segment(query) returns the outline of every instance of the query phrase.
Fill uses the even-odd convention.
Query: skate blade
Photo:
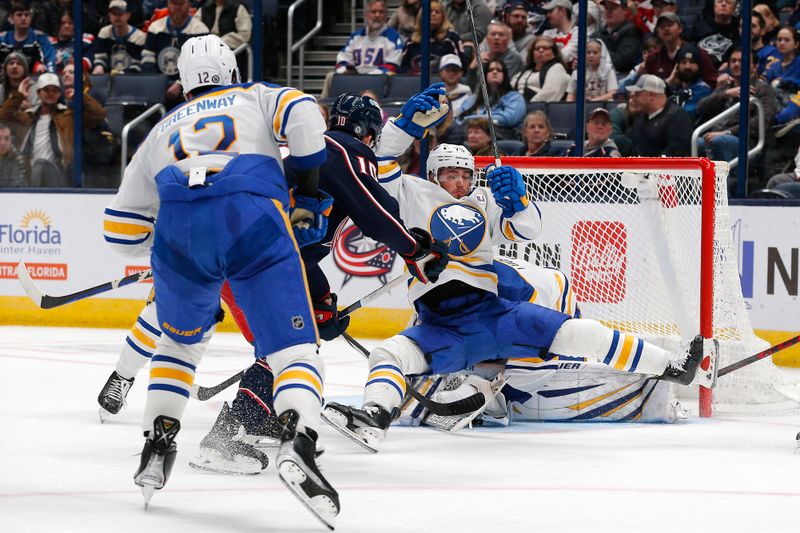
[[[189,461],[189,466],[194,469],[216,474],[236,476],[252,476],[260,474],[263,471],[259,465],[241,465],[231,464],[226,462],[223,466],[218,463],[217,464],[212,460],[199,456],[194,459]]]
[[[110,412],[101,407],[99,407],[99,413],[98,411],[100,421],[102,425],[106,420],[107,420],[113,416],[113,413]]]
[[[142,485],[141,488],[142,494],[144,498],[144,507],[146,511],[149,507],[149,503],[155,491],[155,487],[151,485]]]
[[[364,449],[372,453],[377,453],[378,449],[364,441],[362,437],[346,428],[347,420],[345,416],[335,411],[326,409],[321,412],[321,418],[331,426],[349,439]]]
[[[308,497],[302,489],[301,485],[306,479],[306,475],[298,465],[290,460],[286,460],[278,466],[279,476],[282,482],[296,497],[306,508],[310,512],[323,524],[330,530],[334,530],[335,519],[338,513],[332,500],[326,496],[316,496],[317,500],[317,505]]]

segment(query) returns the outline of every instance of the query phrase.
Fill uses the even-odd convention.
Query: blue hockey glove
[[[526,189],[523,177],[515,168],[508,166],[503,166],[499,167],[487,167],[487,179],[495,201],[501,208],[505,217],[510,218],[516,213],[524,210],[528,204],[528,200],[526,196]]]
[[[449,106],[444,100],[445,91],[443,83],[437,83],[430,86],[426,90],[411,97],[403,106],[400,113],[394,123],[404,131],[418,139],[422,139],[425,135],[428,128],[435,126],[443,121],[449,111]]]
[[[337,305],[338,298],[336,294],[330,292],[318,300],[314,301],[314,312],[319,335],[323,340],[330,341],[341,335],[346,330],[349,325],[350,320],[349,316],[340,317]]]
[[[293,205],[290,211],[290,220],[297,243],[300,248],[318,242],[323,239],[327,232],[328,224],[328,216],[333,204],[333,199],[328,195],[320,191],[318,199],[302,196],[293,196]]]
[[[420,228],[411,228],[410,231],[417,243],[417,247],[413,254],[409,255],[401,255],[405,262],[411,274],[423,283],[435,283],[445,268],[449,261],[448,248],[443,242],[437,241],[426,231]]]

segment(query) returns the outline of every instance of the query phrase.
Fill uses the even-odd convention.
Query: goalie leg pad
[[[474,374],[453,377],[460,380],[458,386],[453,389],[446,384],[441,391],[436,392],[433,396],[434,400],[441,403],[450,403],[473,395],[478,392],[482,393],[485,399],[483,406],[476,410],[465,415],[444,417],[430,414],[424,419],[423,424],[445,431],[454,432],[464,428],[485,411],[490,404],[494,407],[495,399],[506,382],[502,373],[490,381]]]

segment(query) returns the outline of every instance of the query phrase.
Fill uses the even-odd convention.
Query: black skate
[[[287,410],[278,417],[283,427],[282,441],[276,461],[280,479],[295,495],[307,509],[332,531],[340,508],[338,494],[322,475],[317,466],[315,459],[317,435],[313,430],[306,428],[306,433],[297,431],[298,415],[295,410]]]
[[[212,429],[202,440],[200,444],[200,453],[198,457],[188,463],[191,467],[209,472],[234,475],[255,475],[261,473],[269,464],[268,457],[251,444],[245,441],[246,432],[240,421],[233,416],[229,405],[225,402]]]
[[[146,440],[141,456],[140,465],[134,476],[134,481],[136,485],[141,487],[145,502],[146,509],[155,490],[159,490],[164,487],[169,477],[176,457],[177,449],[174,440],[180,429],[180,422],[173,418],[162,415],[158,415],[154,421],[154,431],[151,436],[150,432],[145,432]]]
[[[100,406],[99,415],[102,423],[111,416],[117,414],[126,404],[125,399],[131,387],[134,382],[134,378],[128,379],[124,378],[114,371],[109,377],[98,397],[98,402]]]
[[[673,382],[687,386],[692,383],[703,359],[703,337],[699,335],[692,340],[687,353],[685,353],[671,361],[659,379]]]
[[[377,453],[379,444],[384,439],[389,426],[392,420],[392,415],[380,406],[373,404],[366,404],[362,410],[333,402],[328,402],[321,414],[322,418],[341,433],[367,450],[373,453]]]

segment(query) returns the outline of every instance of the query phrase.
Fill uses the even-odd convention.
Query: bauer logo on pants
[[[577,299],[582,302],[617,303],[624,299],[626,291],[627,243],[627,230],[622,222],[589,221],[580,221],[572,227],[572,280]]]

